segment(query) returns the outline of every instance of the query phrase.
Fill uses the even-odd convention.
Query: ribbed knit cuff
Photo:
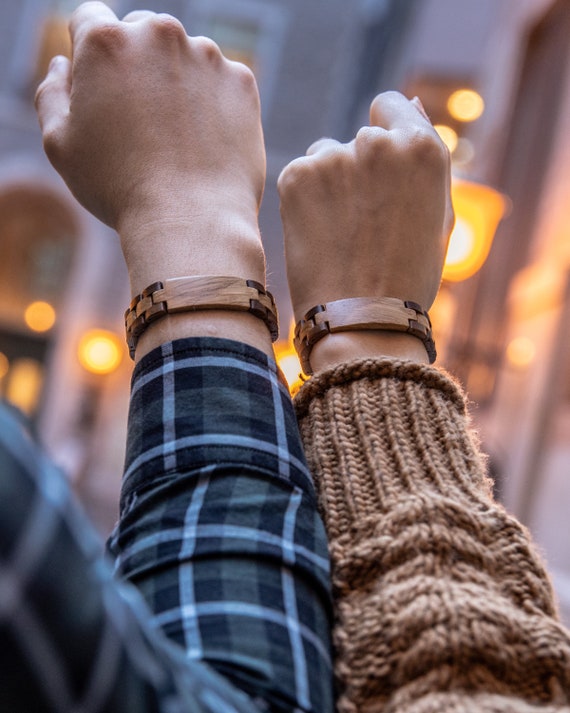
[[[370,519],[384,513],[388,519],[404,500],[406,516],[416,521],[425,519],[426,501],[452,498],[484,509],[489,506],[490,484],[485,475],[485,462],[479,450],[476,437],[469,426],[464,394],[458,384],[446,373],[432,367],[405,361],[367,359],[345,364],[317,375],[303,386],[294,401],[310,468],[317,482],[331,538],[363,529],[369,533]]]
[[[437,568],[444,565],[454,571],[456,561],[467,562],[477,570],[488,570],[501,580],[501,588],[515,603],[553,614],[555,610],[550,583],[526,529],[493,500],[485,462],[467,412],[465,395],[451,376],[436,368],[404,361],[369,359],[351,362],[318,375],[303,386],[295,400],[300,431],[328,535],[333,566],[333,580],[337,589],[357,587],[359,579],[371,577],[370,567],[377,572],[387,572],[412,556],[423,554]]]

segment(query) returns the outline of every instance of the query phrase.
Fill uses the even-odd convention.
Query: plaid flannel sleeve
[[[110,544],[119,573],[138,587],[152,611],[154,622],[184,651],[189,661],[206,663],[251,698],[261,710],[326,712],[333,709],[330,652],[330,601],[327,544],[305,459],[289,394],[273,361],[249,346],[226,340],[202,338],[179,340],[149,354],[138,364],[133,377],[126,466],[122,489],[120,522]]]
[[[289,399],[273,364],[257,351],[232,342],[203,339],[170,343],[141,362],[134,374],[127,460],[119,524],[110,543],[118,571],[137,586],[114,577],[97,540],[71,495],[65,479],[34,445],[19,422],[0,406],[0,708],[13,713],[36,711],[111,713],[195,713],[273,711],[332,711],[328,566],[325,535],[318,517]]]
[[[109,562],[102,557],[102,544],[75,500],[64,475],[54,467],[29,436],[24,421],[0,403],[0,711],[14,713],[210,713],[225,711],[252,713],[251,699],[204,665],[190,662],[152,623],[148,609],[135,587],[115,580]]]

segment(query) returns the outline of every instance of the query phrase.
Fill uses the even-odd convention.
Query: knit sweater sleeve
[[[557,619],[551,585],[526,529],[493,500],[484,460],[470,425],[463,394],[451,377],[433,367],[387,360],[368,360],[349,363],[318,375],[304,385],[295,400],[302,438],[316,485],[330,543],[336,613],[335,638],[338,709],[341,713],[475,711],[518,712],[570,711],[570,636]]]

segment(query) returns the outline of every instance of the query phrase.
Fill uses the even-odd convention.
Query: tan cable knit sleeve
[[[338,709],[343,713],[477,711],[570,711],[570,636],[557,620],[550,582],[524,528],[492,500],[483,458],[470,428],[463,394],[451,378],[432,367],[386,360],[368,360],[341,366],[311,379],[294,399],[303,440],[330,539],[336,607],[335,643],[339,696]]]

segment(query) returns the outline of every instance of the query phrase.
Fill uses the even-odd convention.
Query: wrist
[[[430,364],[436,359],[436,351],[429,316],[417,302],[391,297],[350,297],[316,305],[305,313],[295,326],[294,343],[304,372],[309,375],[315,371],[312,353],[317,345],[321,344],[321,349],[317,351],[317,361],[321,369],[319,355],[325,355],[328,367],[331,360],[336,364],[353,358],[384,355],[410,359],[426,358]],[[351,339],[329,340],[330,336],[348,332]],[[412,336],[416,343],[394,338],[399,335]],[[423,350],[419,352],[418,343],[422,345]]]
[[[122,248],[128,271],[132,296],[139,294],[151,283],[175,277],[202,275],[228,275],[254,280],[265,286],[265,258],[257,223],[233,216],[216,215],[206,219],[195,219],[191,218],[147,221],[133,229],[123,229],[120,234]]]
[[[153,282],[174,277],[196,275],[233,275],[265,284],[265,261],[257,219],[257,201],[250,191],[241,196],[228,189],[225,193],[220,187],[214,190],[202,185],[200,189],[189,188],[187,181],[182,192],[174,187],[170,194],[148,197],[123,211],[116,226],[130,277],[132,297]]]
[[[363,331],[359,332],[344,332],[332,333],[320,340],[313,346],[310,357],[313,374],[355,359],[376,358],[389,358],[405,360],[429,365],[429,357],[423,344],[418,338],[410,334],[398,332],[378,331]]]
[[[193,197],[185,203],[170,201],[159,202],[160,207],[152,211],[143,209],[126,211],[117,227],[128,271],[132,297],[137,296],[153,283],[179,277],[213,275],[238,277],[265,285],[265,259],[258,226],[256,207],[244,205],[238,210],[231,202],[220,208],[213,201],[200,203]],[[205,310],[195,312],[173,313],[151,323],[138,340],[136,351],[137,361],[148,352],[166,342],[181,338],[206,336],[232,339],[249,344],[271,356],[273,352],[271,339],[266,325],[252,314],[221,310]]]
[[[137,362],[149,352],[165,343],[179,339],[191,337],[213,337],[229,339],[247,344],[260,350],[270,357],[273,357],[273,348],[269,332],[265,324],[252,314],[220,311],[170,314],[150,325],[148,329],[142,334],[137,344],[135,360]]]
[[[272,296],[259,282],[228,276],[187,276],[155,282],[134,298],[125,313],[125,325],[127,341],[131,357],[135,358],[140,337],[151,328],[167,320],[164,329],[153,329],[152,347],[146,347],[145,352],[162,342],[185,336],[229,337],[240,340],[240,330],[246,335],[254,335],[257,344],[257,324],[246,320],[239,321],[236,329],[232,313],[249,314],[262,321],[270,334],[272,343],[278,338],[278,320],[276,306]],[[182,313],[189,314],[190,319],[178,320],[174,317]],[[259,347],[265,349],[266,339]],[[250,339],[244,338],[248,343],[252,343]],[[218,316],[221,311],[223,319]]]

